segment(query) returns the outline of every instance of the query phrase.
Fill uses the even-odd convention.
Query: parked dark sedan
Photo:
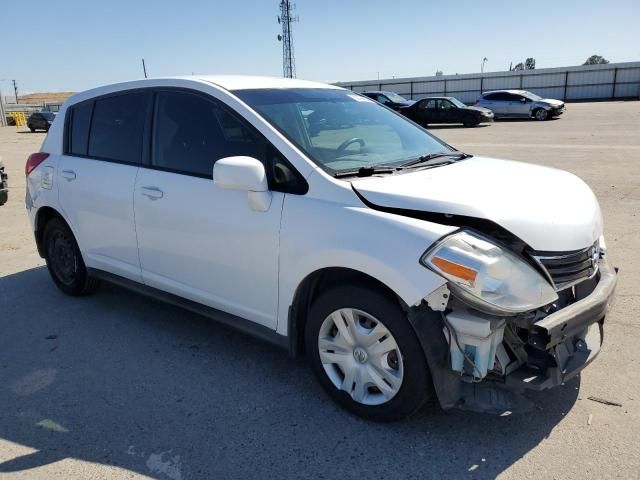
[[[55,113],[51,112],[37,112],[32,114],[28,117],[27,124],[28,128],[33,132],[37,130],[43,130],[48,131],[52,123],[55,118]]]
[[[417,123],[425,127],[430,124],[449,123],[461,123],[466,127],[472,127],[484,122],[489,122],[493,121],[493,112],[489,109],[478,107],[468,106],[453,97],[431,97],[420,100],[407,108],[400,109],[401,113]]]
[[[369,91],[367,92],[362,92],[362,95],[366,96],[394,110],[398,111],[402,109],[410,106],[414,104],[415,102],[411,100],[408,100],[398,94],[394,92],[388,91]]]

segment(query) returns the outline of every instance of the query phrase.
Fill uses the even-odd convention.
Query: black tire
[[[545,121],[552,117],[551,116],[548,111],[542,108],[538,108],[533,112],[533,116],[536,120],[541,121]]]
[[[419,411],[427,402],[433,394],[433,387],[426,359],[417,337],[404,312],[395,300],[373,286],[348,285],[331,289],[321,294],[313,303],[310,310],[305,332],[306,351],[310,359],[313,371],[326,392],[338,403],[349,411],[359,416],[378,421],[397,421],[408,417]],[[332,313],[342,308],[354,308],[370,314],[380,321],[393,336],[401,353],[404,372],[401,385],[395,395],[384,403],[376,405],[367,405],[355,401],[350,394],[337,388],[326,372],[320,359],[318,337],[324,320]]]
[[[96,290],[99,285],[99,281],[89,275],[73,233],[61,217],[53,217],[45,226],[43,234],[43,245],[47,267],[54,282],[65,294],[76,296],[88,295]]]
[[[30,131],[33,133],[37,132],[35,131],[37,130],[33,127],[29,127]]]
[[[478,119],[474,117],[468,117],[470,118],[466,118],[463,122],[464,127],[471,128],[469,127],[474,127],[478,125],[480,123]]]

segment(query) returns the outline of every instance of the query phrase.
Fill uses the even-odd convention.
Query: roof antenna
[[[147,75],[146,67],[144,58],[142,58],[142,64],[144,76],[145,79],[148,78]]]

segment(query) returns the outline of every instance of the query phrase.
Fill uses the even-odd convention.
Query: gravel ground
[[[317,386],[304,361],[290,361],[284,352],[189,313],[107,285],[91,298],[67,298],[54,287],[35,249],[24,208],[23,166],[28,153],[36,151],[45,136],[0,127],[0,154],[10,174],[10,201],[0,209],[0,476],[8,478],[160,478],[164,479],[237,478],[504,478],[640,478],[640,365],[638,358],[640,296],[634,289],[640,284],[640,224],[640,102],[570,104],[563,118],[547,122],[507,121],[473,129],[435,126],[432,132],[467,152],[538,163],[569,170],[591,184],[603,207],[610,260],[621,269],[617,302],[607,321],[604,348],[599,358],[577,379],[553,391],[531,396],[537,407],[531,414],[500,417],[462,412],[431,411],[399,424],[376,424],[358,419],[338,409]],[[587,399],[592,395],[622,403],[621,407],[604,405]],[[547,195],[543,185],[531,185],[530,195]]]

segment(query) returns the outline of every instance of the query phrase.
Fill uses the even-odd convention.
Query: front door
[[[453,103],[446,99],[442,99],[437,102],[439,102],[440,122],[443,123],[453,123],[458,121],[456,114],[456,106],[452,104]]]
[[[513,116],[517,116],[528,117],[530,114],[531,100],[521,95],[517,94],[511,94],[512,99],[511,103],[510,112]]]
[[[156,92],[150,167],[140,169],[135,186],[134,203],[140,260],[144,282],[151,286],[253,321],[275,329],[277,313],[278,257],[280,220],[284,194],[275,192],[269,209],[265,213],[253,210],[247,200],[247,192],[222,189],[214,185],[212,178],[213,164],[220,158],[237,155],[246,155],[265,161],[269,149],[265,140],[217,101],[196,93],[169,90]]]

